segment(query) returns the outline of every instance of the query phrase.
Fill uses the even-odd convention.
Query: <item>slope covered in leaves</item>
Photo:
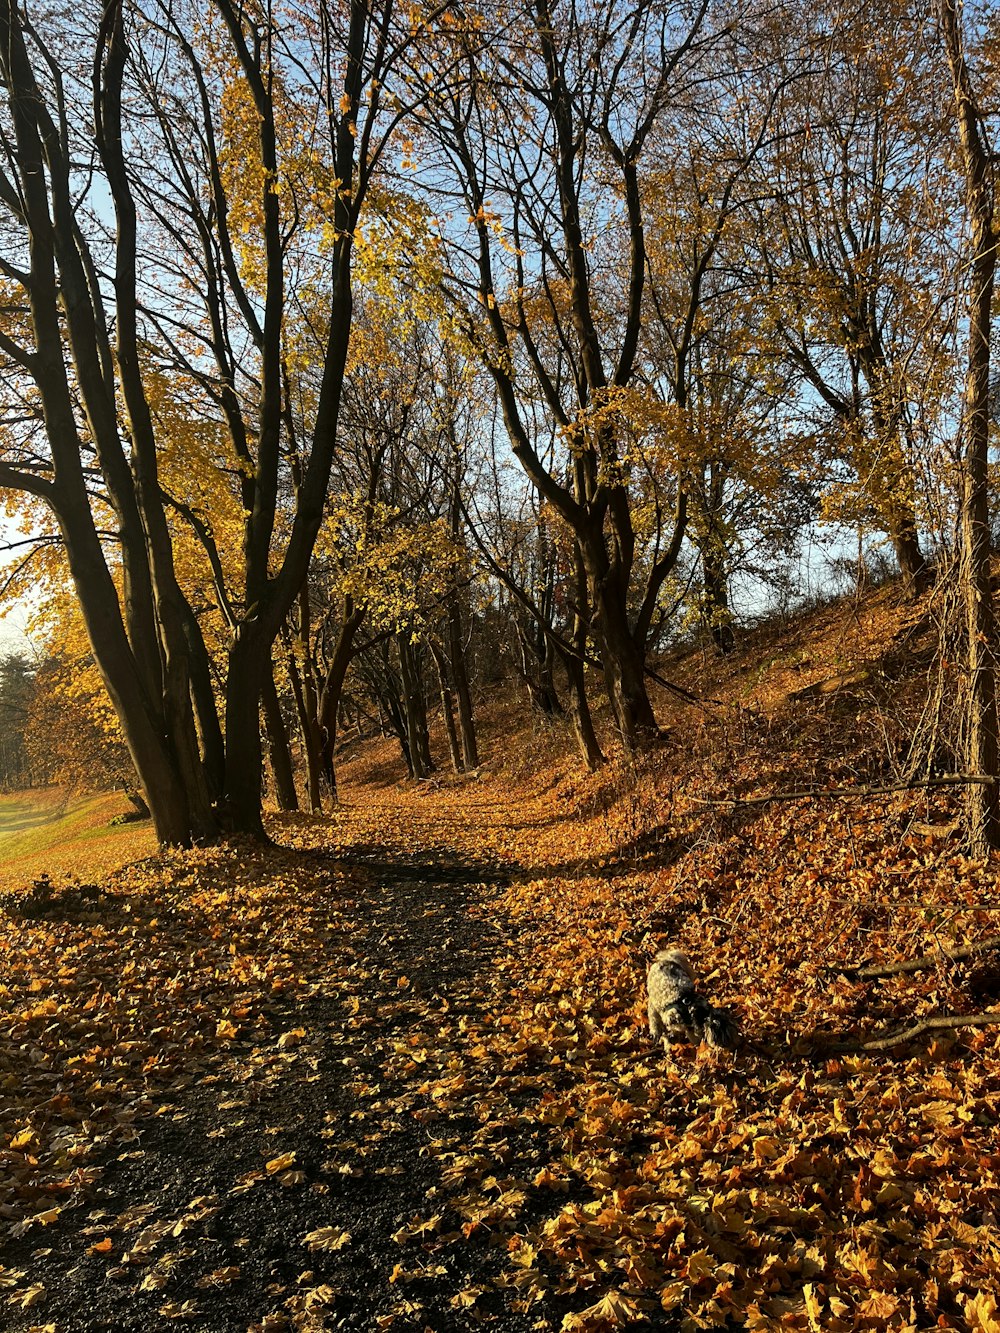
[[[933,1015],[973,1015],[1000,1009],[996,954],[949,963],[951,950],[995,934],[996,870],[965,859],[951,793],[818,796],[734,806],[729,797],[885,782],[895,734],[917,725],[905,663],[921,653],[921,621],[880,596],[848,617],[831,610],[722,666],[691,658],[665,668],[711,705],[661,704],[667,739],[641,766],[581,776],[558,729],[532,733],[507,705],[484,719],[485,765],[477,778],[407,785],[389,745],[364,745],[342,773],[346,803],[333,820],[286,819],[274,827],[286,850],[231,847],[163,858],[121,872],[96,897],[69,890],[54,904],[7,905],[3,928],[3,1216],[10,1232],[2,1273],[11,1329],[411,1329],[789,1328],[816,1329],[1000,1328],[996,1209],[1000,1056],[995,1026],[930,1029],[894,1043],[894,1035]],[[668,941],[688,950],[710,995],[738,1014],[746,1041],[737,1054],[652,1046],[644,1027],[644,963]],[[929,956],[930,967],[868,981],[844,970],[864,962]]]

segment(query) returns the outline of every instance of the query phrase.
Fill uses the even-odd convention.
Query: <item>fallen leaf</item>
[[[342,1249],[351,1239],[351,1233],[328,1225],[306,1234],[301,1241],[312,1251],[336,1251]]]

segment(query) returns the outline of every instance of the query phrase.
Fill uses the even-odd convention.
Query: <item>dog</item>
[[[654,1041],[662,1041],[665,1048],[674,1041],[704,1041],[710,1046],[735,1049],[739,1043],[739,1030],[734,1020],[728,1012],[712,1005],[698,992],[693,971],[687,956],[679,949],[659,951],[649,966],[647,976],[649,1034]]]

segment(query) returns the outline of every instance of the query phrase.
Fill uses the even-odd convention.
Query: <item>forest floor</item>
[[[0,1220],[8,1231],[0,1266],[0,1328],[61,1333],[264,1330],[606,1330],[611,1329],[1000,1330],[999,1029],[979,1016],[1000,1009],[997,952],[954,961],[954,950],[997,934],[997,868],[967,859],[950,790],[753,801],[793,791],[892,785],[891,755],[923,724],[914,704],[924,621],[884,593],[847,615],[833,609],[756,642],[727,664],[690,660],[663,667],[707,702],[697,709],[660,700],[665,742],[637,765],[615,760],[595,776],[580,773],[561,727],[527,730],[508,704],[484,711],[481,773],[420,784],[404,783],[388,743],[362,745],[343,765],[344,804],[332,820],[276,817],[274,849],[236,844],[149,859],[87,886],[4,900],[0,1002]],[[737,1053],[651,1045],[644,1024],[644,965],[667,942],[686,948],[712,998],[738,1014],[745,1039]],[[850,966],[930,956],[929,966],[865,981]],[[916,1023],[957,1015],[971,1023],[904,1035]]]

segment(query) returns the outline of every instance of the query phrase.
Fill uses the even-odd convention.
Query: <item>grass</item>
[[[9,891],[27,887],[44,872],[54,881],[69,879],[84,881],[96,880],[127,863],[155,852],[155,841],[149,821],[111,826],[110,821],[132,809],[121,793],[82,794],[55,787],[23,790],[0,796],[0,888]]]

